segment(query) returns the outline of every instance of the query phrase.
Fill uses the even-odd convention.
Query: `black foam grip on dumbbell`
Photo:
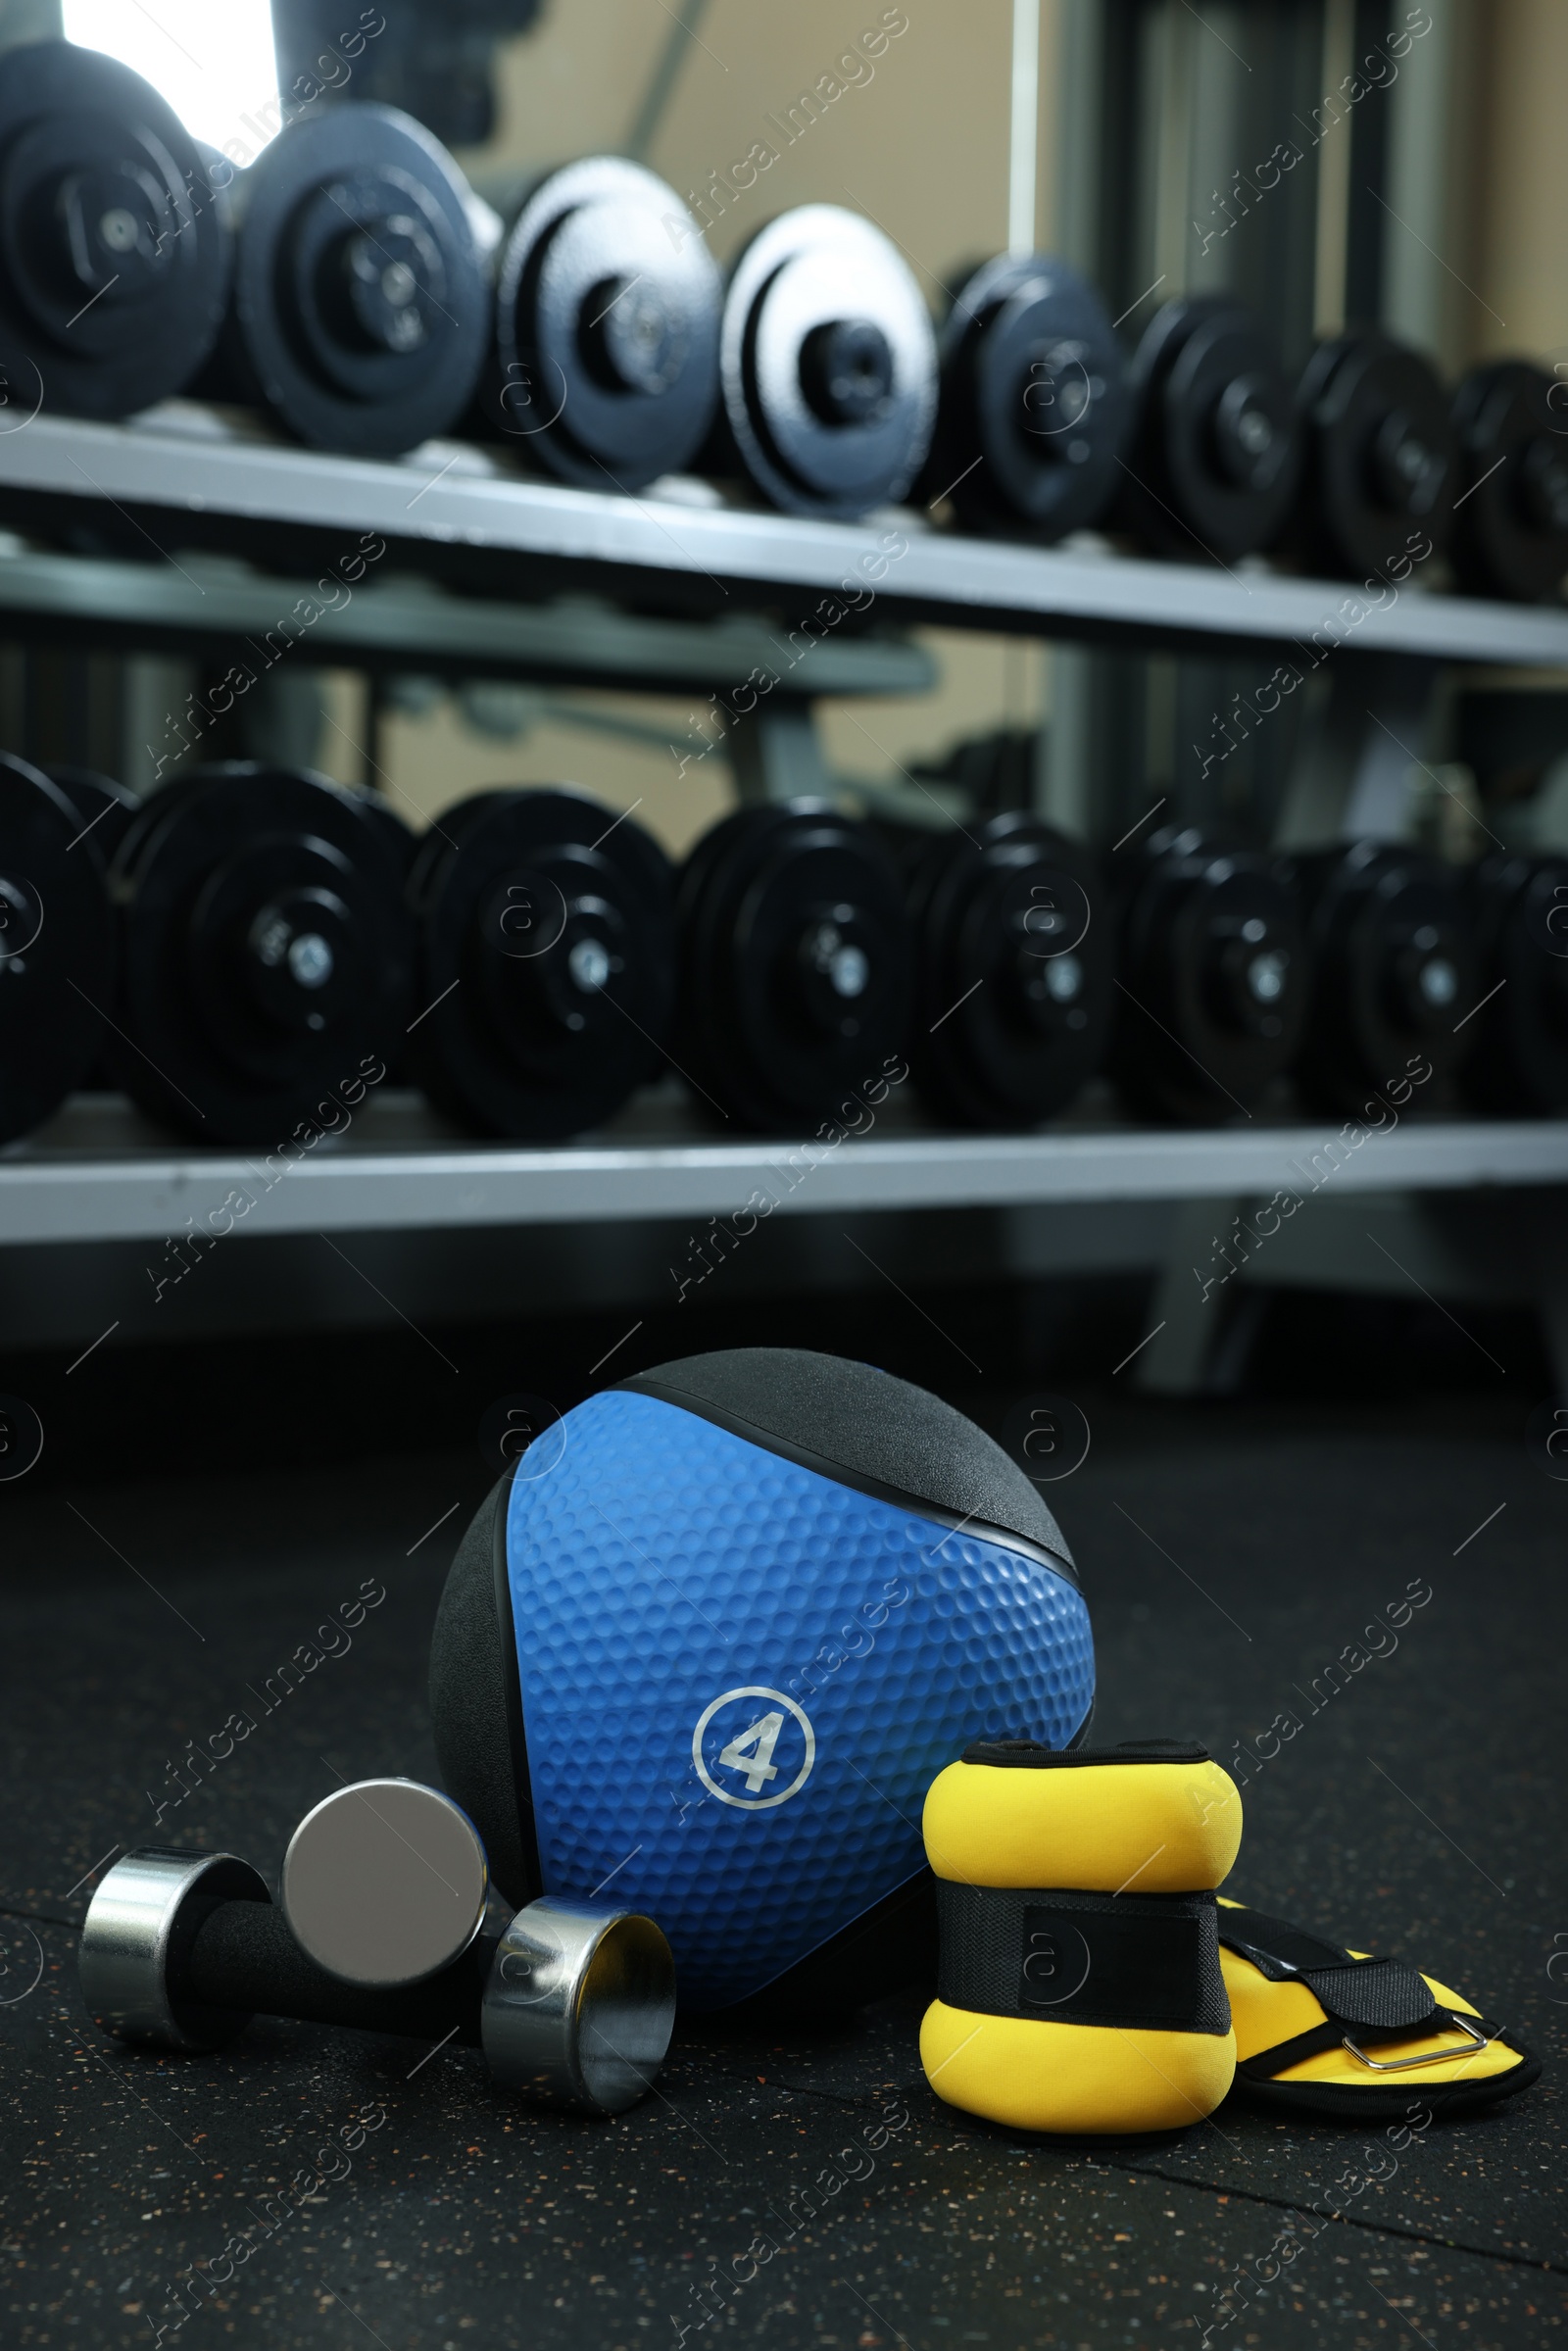
[[[171,1986],[176,1998],[188,1998],[210,2007],[437,2041],[451,2035],[471,2046],[480,2044],[480,2001],[492,1945],[484,1937],[441,1973],[420,1984],[392,1989],[344,1984],[318,1966],[298,1945],[281,1911],[266,1902],[238,1900],[217,1904],[195,1933],[180,1984]]]

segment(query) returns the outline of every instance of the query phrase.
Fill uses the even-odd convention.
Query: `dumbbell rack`
[[[272,441],[256,424],[175,402],[124,427],[38,415],[0,432],[0,525],[55,544],[88,526],[125,551],[81,556],[27,550],[0,561],[0,624],[10,631],[139,645],[243,638],[308,574],[364,532],[387,541],[389,570],[317,624],[306,659],[682,689],[741,679],[778,644],[776,619],[863,582],[878,634],[825,631],[734,752],[744,790],[800,789],[810,697],[823,693],[918,691],[930,678],[924,654],[886,631],[925,621],[1043,638],[1198,654],[1334,643],[1341,701],[1362,710],[1361,748],[1340,763],[1345,821],[1375,830],[1396,772],[1375,732],[1380,710],[1396,713],[1402,735],[1446,663],[1568,669],[1568,610],[1511,608],[1430,593],[1416,582],[1347,619],[1348,584],[1286,576],[1254,563],[1233,572],[1075,549],[1046,551],[959,537],[902,511],[854,526],[803,521],[731,504],[707,484],[669,484],[636,499],[555,486],[475,444],[433,444],[397,463],[323,457]],[[643,1223],[663,1228],[732,1216],[789,1156],[789,1146],[715,1137],[663,1086],[599,1138],[543,1151],[455,1139],[404,1097],[370,1103],[348,1137],[311,1151],[235,1230],[275,1236]],[[1130,1130],[1097,1096],[1054,1130],[1007,1139],[923,1132],[901,1102],[870,1137],[822,1150],[778,1204],[790,1218],[957,1208],[1014,1211],[1035,1229],[1012,1252],[1014,1266],[1040,1272],[1083,1261],[1041,1238],[1039,1218],[1191,1201],[1201,1221],[1286,1185],[1327,1140],[1317,1129],[1264,1122],[1189,1135]],[[0,1159],[0,1246],[143,1242],[179,1230],[248,1179],[243,1156],[174,1148],[114,1105],[84,1101]],[[1414,1116],[1336,1173],[1333,1215],[1361,1217],[1355,1200],[1413,1200],[1568,1184],[1568,1122],[1514,1124]],[[1170,1332],[1144,1366],[1163,1385],[1196,1377],[1180,1214],[1153,1242],[1146,1219],[1115,1262],[1174,1267],[1152,1318]],[[1443,1272],[1426,1236],[1415,1267],[1488,1295],[1540,1292],[1535,1260],[1497,1276],[1494,1241],[1468,1251],[1448,1235]],[[1273,1251],[1274,1279],[1313,1278],[1298,1232]],[[1568,1356],[1568,1298],[1553,1332]]]

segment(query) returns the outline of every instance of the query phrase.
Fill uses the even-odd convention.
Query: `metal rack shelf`
[[[0,518],[24,531],[112,527],[127,547],[217,546],[297,569],[304,549],[329,554],[350,532],[380,534],[399,560],[473,587],[530,598],[585,592],[699,614],[802,606],[856,581],[874,594],[879,618],[1213,653],[1219,642],[1278,648],[1318,639],[1357,655],[1568,668],[1568,609],[1525,609],[1432,593],[1412,580],[1380,609],[1346,610],[1355,584],[1287,576],[1256,561],[1229,571],[1075,548],[1046,550],[962,537],[899,511],[852,526],[808,521],[732,505],[708,483],[667,481],[641,498],[567,488],[521,474],[506,452],[468,443],[433,443],[396,463],[312,453],[269,438],[257,421],[176,401],[122,426],[37,415],[0,434]]]
[[[1258,1197],[1312,1188],[1312,1164],[1339,1130],[1296,1122],[1194,1132],[1148,1131],[1087,1120],[1025,1136],[972,1136],[923,1130],[907,1114],[887,1116],[878,1135],[830,1147],[724,1137],[697,1125],[671,1088],[655,1089],[600,1136],[557,1148],[474,1145],[439,1128],[414,1094],[389,1092],[366,1104],[351,1133],[269,1173],[266,1153],[174,1146],[114,1098],[79,1097],[47,1128],[0,1157],[0,1245],[155,1239],[203,1222],[236,1192],[255,1202],[231,1223],[244,1236],[735,1217],[758,1191],[775,1200],[778,1213],[799,1214]],[[1542,1186],[1568,1182],[1568,1122],[1498,1122],[1420,1118],[1367,1141],[1326,1179],[1335,1194]]]
[[[383,582],[371,574],[339,607],[321,611],[299,645],[309,659],[380,672],[409,669],[460,678],[524,679],[582,686],[637,687],[661,693],[733,689],[781,655],[777,636],[762,618],[742,612],[701,624],[621,612],[602,599],[577,595],[538,606],[447,593],[437,582],[410,575]],[[0,629],[18,636],[84,641],[96,648],[186,651],[193,639],[243,656],[314,594],[314,581],[263,572],[235,558],[185,551],[178,563],[24,551],[0,555]],[[805,644],[791,653],[791,690],[803,696],[915,695],[936,683],[936,664],[924,648],[903,639],[862,633]]]

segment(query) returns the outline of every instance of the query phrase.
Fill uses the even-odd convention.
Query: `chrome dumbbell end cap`
[[[493,2078],[539,2100],[603,2115],[623,2112],[644,2096],[662,2068],[673,2028],[676,1998],[674,1962],[663,1933],[645,1916],[612,1904],[547,1894],[514,1915],[498,1944],[485,1984],[481,2014],[482,2047]]]
[[[296,1827],[286,1851],[281,1878],[281,1906],[294,1939],[314,1962],[341,1983],[385,1989],[413,1985],[438,1974],[471,1945],[484,1924],[489,1888],[484,1843],[466,1814],[443,1792],[408,1779],[381,1778],[339,1788],[312,1809]]]
[[[265,1880],[248,1864],[232,1854],[142,1847],[122,1857],[105,1876],[94,1893],[83,1925],[78,1959],[79,1982],[88,2011],[102,2030],[119,2037],[178,2051],[210,2051],[225,2046],[251,2020],[242,2012],[210,2008],[172,1993],[171,1984],[182,1979],[184,1959],[204,1919],[220,1903],[238,1900],[271,1901]]]

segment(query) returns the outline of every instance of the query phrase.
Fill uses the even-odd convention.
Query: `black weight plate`
[[[1568,1110],[1568,856],[1499,854],[1485,858],[1465,879],[1477,952],[1475,987],[1480,1008],[1461,1034],[1471,1041],[1459,1070],[1461,1089],[1476,1106],[1502,1115],[1558,1115]]]
[[[425,837],[410,886],[419,925],[421,1010],[411,1036],[413,1072],[448,1115],[490,1133],[534,1141],[563,1140],[605,1122],[661,1065],[674,996],[673,876],[663,851],[637,823],[575,792],[532,789],[483,793],[443,811]]]
[[[279,133],[243,176],[232,334],[239,346],[238,373],[297,438],[309,445],[360,455],[399,454],[447,429],[462,416],[472,394],[490,332],[491,291],[466,207],[467,192],[455,164],[435,139],[409,116],[364,101],[296,119]]]
[[[498,275],[495,354],[485,403],[494,421],[528,455],[566,480],[597,488],[641,489],[663,473],[689,466],[710,434],[718,402],[718,348],[722,280],[700,230],[673,189],[642,167],[611,156],[577,162],[552,173],[530,194],[505,243]]]
[[[1225,563],[1271,546],[1285,525],[1299,475],[1302,449],[1292,388],[1261,323],[1224,296],[1181,297],[1161,307],[1141,340],[1131,372],[1137,418],[1121,511],[1138,535],[1158,551],[1187,561],[1202,554]]]
[[[111,890],[122,907],[122,974],[119,1019],[125,1036],[110,1039],[107,1056],[116,1081],[150,1112],[206,1142],[242,1142],[279,1148],[325,1096],[386,1066],[401,1048],[410,1014],[413,941],[392,855],[355,795],[310,773],[237,762],[202,769],[153,795],[128,830],[111,871]]]
[[[806,800],[736,811],[697,843],[681,876],[677,904],[680,963],[679,1058],[708,1099],[727,1116],[760,1132],[811,1128],[833,1115],[848,1093],[885,1077],[884,1063],[905,1042],[911,984],[910,938],[901,883],[892,859],[868,831],[823,803]]]
[[[1117,493],[1132,412],[1121,352],[1100,296],[1079,274],[1057,260],[1037,256],[999,256],[970,274],[955,297],[941,336],[941,406],[937,436],[921,488],[931,501],[950,495],[964,527],[1021,532],[1047,544],[1100,519]]]
[[[103,1040],[115,980],[114,929],[101,859],[71,802],[42,772],[10,756],[0,755],[0,1144],[8,1143],[39,1126],[91,1072]]]
[[[724,302],[720,337],[720,397],[732,446],[753,484],[786,513],[852,518],[906,496],[927,453],[936,410],[936,350],[931,323],[916,281],[896,247],[873,224],[838,207],[811,204],[783,215],[757,232],[734,264]]]
[[[1568,387],[1531,365],[1510,361],[1476,369],[1460,386],[1452,410],[1460,441],[1461,494],[1455,515],[1452,558],[1459,584],[1467,592],[1532,602],[1554,595],[1568,570]]]
[[[78,819],[77,839],[88,839],[106,872],[141,804],[126,787],[95,770],[50,762],[40,769],[70,800]],[[93,1067],[79,1082],[89,1089],[112,1090],[114,1082],[105,1063]]]
[[[91,839],[101,860],[107,869],[141,804],[126,787],[95,770],[50,762],[41,769],[67,797],[78,813],[80,827]]]
[[[1198,1124],[1250,1112],[1269,1083],[1289,1067],[1300,1042],[1309,999],[1306,945],[1292,875],[1279,861],[1252,851],[1219,849],[1191,829],[1161,828],[1138,855],[1126,887],[1112,1068],[1130,1100],[1144,1113]]]
[[[218,338],[228,291],[233,242],[210,191],[198,150],[172,108],[146,80],[119,61],[61,40],[8,48],[0,75],[0,380],[7,398],[2,426],[14,429],[40,406],[95,418],[122,418],[180,390],[201,367]]]
[[[378,832],[397,871],[401,887],[407,885],[420,848],[421,838],[382,795],[379,791],[366,787],[350,788],[352,797]]]
[[[1306,452],[1294,535],[1307,562],[1332,574],[1380,574],[1429,542],[1433,552],[1443,552],[1451,533],[1459,483],[1457,441],[1443,384],[1422,355],[1374,332],[1348,335],[1318,346],[1308,361],[1296,393]]]
[[[1314,955],[1314,989],[1310,1019],[1298,1073],[1303,1094],[1315,1107],[1353,1116],[1378,1093],[1425,1067],[1424,1087],[1452,1073],[1471,1042],[1458,1024],[1476,1003],[1476,965],[1471,920],[1457,872],[1424,852],[1395,844],[1367,841],[1303,857],[1298,861]]]
[[[378,790],[366,787],[351,787],[351,795],[379,834],[393,863],[401,892],[405,896],[420,847],[422,835],[416,834]],[[409,1053],[407,1037],[388,1056],[388,1082],[397,1087],[408,1082]]]
[[[922,1094],[943,1117],[968,1127],[1028,1127],[1062,1110],[1099,1067],[1106,1046],[1114,999],[1114,946],[1093,859],[1086,851],[1024,810],[992,817],[970,834],[956,829],[925,845],[910,874],[909,909],[915,941],[916,985],[910,1060]]]

